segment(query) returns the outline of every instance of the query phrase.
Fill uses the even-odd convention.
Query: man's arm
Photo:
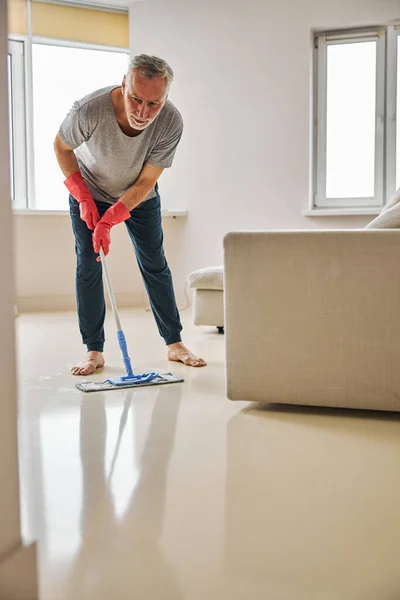
[[[139,176],[135,183],[123,193],[119,199],[126,207],[130,213],[131,211],[144,201],[148,193],[152,190],[163,171],[163,168],[154,166],[146,162]]]
[[[73,149],[62,141],[61,137],[57,135],[54,141],[54,148],[57,160],[61,170],[67,179],[73,173],[79,172],[79,168],[77,160]]]
[[[91,193],[84,180],[80,171],[78,163],[73,148],[64,143],[58,134],[53,144],[55,152],[60,167],[66,179],[64,183],[70,193],[79,203],[81,219],[85,222],[90,230],[94,230],[99,220],[99,215],[97,207],[92,197]]]
[[[104,254],[108,254],[111,241],[110,236],[110,231],[112,227],[128,219],[131,211],[144,201],[147,195],[156,183],[164,168],[154,166],[146,162],[139,176],[135,183],[122,194],[118,201],[108,208],[96,226],[93,236],[93,246],[96,253],[100,253],[100,248],[103,248]],[[99,256],[97,260],[101,260]]]

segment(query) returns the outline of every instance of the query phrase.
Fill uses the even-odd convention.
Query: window
[[[397,113],[397,117],[398,115],[396,126],[396,146],[397,150],[396,155],[396,189],[400,188],[400,31],[397,36],[396,61],[397,65],[396,76],[397,81],[396,98],[397,96],[396,108],[393,119]]]
[[[24,71],[24,44],[21,42],[13,41],[9,43],[7,59],[8,83],[9,132],[10,162],[10,190],[12,203],[14,208],[24,208],[27,204],[26,173],[26,142],[25,119]]]
[[[34,199],[34,208],[47,210],[68,209],[68,194],[63,182],[63,176],[54,153],[53,142],[62,121],[75,101],[96,90],[111,85],[119,85],[127,68],[127,54],[123,53],[39,43],[34,43],[32,49],[33,113],[34,177],[35,186]]]
[[[129,55],[127,50],[89,45],[81,45],[35,38],[32,44],[31,70],[28,74],[29,63],[24,63],[24,41],[9,41],[10,121],[11,186],[14,207],[44,210],[68,210],[68,193],[63,183],[64,178],[55,156],[53,142],[62,121],[75,101],[97,89],[111,85],[119,85],[126,71]],[[31,92],[24,82],[29,80],[29,73],[33,82]],[[27,150],[31,151],[32,160],[27,163]],[[29,106],[30,119],[24,106]]]
[[[392,27],[374,30],[318,35],[315,39],[315,92],[314,183],[313,206],[319,208],[382,208],[400,184],[400,125],[396,117],[400,94],[400,79],[398,75],[400,60],[400,31]]]

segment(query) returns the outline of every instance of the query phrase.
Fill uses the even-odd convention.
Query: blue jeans
[[[157,196],[144,202],[133,210],[130,217],[125,223],[129,233],[159,332],[167,345],[181,341],[180,333],[182,328],[176,303],[171,273],[164,254],[160,197],[157,190]],[[80,217],[79,204],[70,194],[69,199],[72,226],[75,237],[75,247],[77,259],[76,292],[79,326],[83,342],[89,351],[94,350],[102,352],[105,340],[104,323],[106,309],[102,279],[102,269],[101,262],[97,262],[92,243],[92,232]],[[101,217],[110,205],[100,201],[95,201]],[[122,268],[126,269],[125,263]]]

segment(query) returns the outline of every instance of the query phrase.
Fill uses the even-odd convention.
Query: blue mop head
[[[157,372],[151,372],[147,373],[144,373],[136,375],[132,373],[128,375],[119,378],[107,379],[112,384],[118,386],[125,386],[131,383],[144,383],[149,382],[158,377],[159,373]]]

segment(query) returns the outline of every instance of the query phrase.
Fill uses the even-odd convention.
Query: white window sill
[[[46,210],[24,209],[13,209],[13,214],[17,216],[69,216],[69,211],[59,210]],[[174,218],[181,217],[188,217],[188,210],[176,210],[162,209],[161,213],[163,217],[170,217]]]
[[[379,215],[383,207],[372,207],[370,208],[319,208],[307,209],[302,211],[302,215],[308,217],[325,217],[330,216],[334,217],[343,216],[375,216]]]

